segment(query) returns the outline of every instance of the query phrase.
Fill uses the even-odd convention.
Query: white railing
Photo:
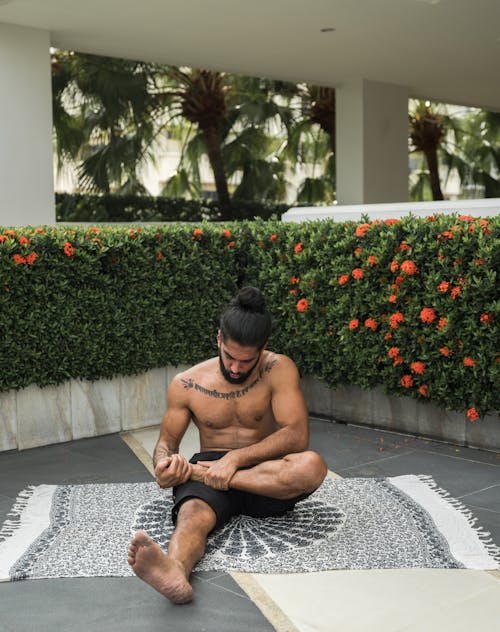
[[[311,220],[332,219],[339,222],[350,221],[360,221],[363,215],[367,215],[372,220],[382,220],[402,217],[410,214],[423,217],[438,214],[445,214],[456,213],[469,215],[473,217],[490,217],[500,214],[500,198],[465,200],[401,203],[341,205],[310,207],[295,207],[290,209],[282,215],[281,220],[289,222],[301,222]]]

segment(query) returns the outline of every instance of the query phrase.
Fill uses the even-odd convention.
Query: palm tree
[[[445,181],[454,173],[458,176],[464,195],[478,197],[496,197],[500,195],[500,114],[476,109],[460,109],[443,106],[433,106],[428,102],[416,101],[410,105],[410,139],[412,143],[409,151],[422,152],[426,162],[416,174],[417,178],[410,191],[411,200],[426,199],[428,185],[432,199],[443,199],[440,181],[440,172]]]
[[[409,115],[411,150],[413,152],[422,152],[425,157],[427,163],[433,200],[443,200],[443,196],[440,183],[439,172],[438,150],[442,142],[445,135],[445,117],[434,110],[428,102],[418,101]]]
[[[65,160],[76,164],[80,190],[91,192],[144,192],[144,188],[140,182],[137,173],[139,166],[151,157],[150,150],[155,134],[154,121],[163,108],[158,97],[151,88],[154,82],[154,65],[62,51],[56,51],[52,56],[52,75],[55,140],[59,161]]]

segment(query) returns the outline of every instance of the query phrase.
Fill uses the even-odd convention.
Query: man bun
[[[258,288],[247,286],[241,289],[235,299],[238,306],[247,311],[257,313],[264,313],[266,309],[266,303],[264,297]]]
[[[259,349],[263,348],[271,334],[272,326],[271,316],[266,306],[266,300],[259,289],[251,286],[247,286],[242,288],[225,309],[221,317],[220,330],[222,341],[232,340],[240,345],[255,347]]]

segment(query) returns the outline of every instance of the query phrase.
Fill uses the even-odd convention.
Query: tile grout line
[[[469,463],[473,463],[481,465],[485,465],[495,467],[500,467],[500,463],[489,463],[468,458],[462,456],[458,456],[450,454],[444,454],[437,452],[433,450],[425,450],[425,449],[420,451],[425,452],[442,457],[444,456],[450,458],[468,462]]]
[[[460,496],[457,496],[458,499],[463,499],[471,495],[477,494],[497,487],[500,487],[500,483],[496,483],[496,484],[477,490],[468,493]]]
[[[392,456],[382,457],[378,459],[362,463],[344,468],[342,468],[338,471],[342,472],[374,464],[386,462],[386,461],[398,458],[402,456],[408,456],[418,451],[416,450],[410,450],[410,451],[393,455]]]

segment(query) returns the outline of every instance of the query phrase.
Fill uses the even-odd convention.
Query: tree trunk
[[[213,172],[218,199],[222,213],[222,219],[228,219],[230,203],[230,199],[221,148],[221,145],[218,131],[213,125],[203,130],[209,161]]]
[[[443,195],[441,189],[439,177],[438,159],[437,154],[437,149],[433,148],[426,151],[424,151],[427,163],[429,169],[431,190],[432,192],[433,200],[444,200]]]

